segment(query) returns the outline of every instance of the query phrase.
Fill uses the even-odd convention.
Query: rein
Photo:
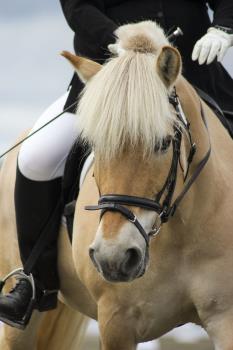
[[[174,201],[173,198],[176,186],[179,160],[180,160],[180,153],[182,137],[183,133],[182,128],[178,126],[174,126],[175,133],[172,140],[173,150],[173,155],[171,165],[168,176],[163,187],[154,200],[142,197],[114,194],[108,194],[100,196],[98,203],[98,205],[85,206],[85,210],[101,210],[100,220],[107,211],[118,212],[122,214],[125,218],[134,224],[142,236],[145,240],[147,246],[149,246],[149,241],[152,236],[156,236],[159,232],[163,223],[166,223],[175,213],[177,208],[182,200],[205,166],[210,156],[211,150],[211,146],[206,117],[203,110],[202,103],[200,103],[202,119],[208,134],[209,148],[205,155],[199,163],[191,177],[187,180],[190,168],[190,165],[196,152],[196,144],[192,142],[192,136],[190,130],[190,124],[186,119],[183,113],[176,91],[174,90],[173,94],[169,97],[169,102],[172,104],[176,111],[178,120],[180,121],[187,132],[190,144],[190,152],[188,158],[188,165],[184,180],[184,188]],[[138,207],[156,212],[158,214],[155,222],[151,230],[147,233],[142,226],[134,213],[129,209],[126,206]],[[161,198],[166,193],[164,200],[160,204]]]

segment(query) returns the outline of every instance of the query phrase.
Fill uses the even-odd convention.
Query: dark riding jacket
[[[97,61],[103,63],[109,54],[107,47],[109,43],[114,43],[114,32],[118,26],[131,22],[135,22],[149,19],[159,22],[166,32],[173,31],[178,25],[183,30],[184,36],[178,38],[175,44],[181,52],[183,63],[183,74],[190,82],[206,92],[214,98],[223,109],[233,111],[233,81],[221,64],[216,61],[209,65],[200,65],[196,62],[192,61],[191,56],[193,48],[197,40],[203,36],[211,25],[218,25],[233,28],[233,0],[160,0],[60,0],[64,14],[69,25],[75,33],[74,40],[74,47],[77,54],[85,56]],[[77,97],[82,88],[82,84],[76,75],[72,80],[72,86],[70,95],[68,100],[66,106],[70,105]],[[211,23],[208,14],[207,4],[213,9],[214,13],[213,23]]]

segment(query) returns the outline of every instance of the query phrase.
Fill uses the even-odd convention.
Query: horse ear
[[[67,51],[64,51],[60,54],[63,56],[73,65],[80,79],[85,83],[97,73],[99,72],[102,67],[102,66],[94,61],[78,56],[75,55]]]
[[[167,88],[169,88],[172,86],[179,75],[181,71],[182,63],[180,54],[178,50],[170,46],[164,46],[161,51],[157,60],[157,70],[160,77],[164,83]]]

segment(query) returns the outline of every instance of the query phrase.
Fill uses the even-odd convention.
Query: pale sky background
[[[72,76],[72,69],[66,61],[58,54],[64,49],[68,49],[72,50],[73,35],[66,22],[61,11],[59,0],[9,0],[0,2],[0,76],[1,80],[0,89],[0,154],[14,142],[19,133],[25,129],[32,126],[34,122],[44,110],[48,106],[63,93],[64,93]],[[233,57],[231,48],[225,61],[229,68],[233,63]]]

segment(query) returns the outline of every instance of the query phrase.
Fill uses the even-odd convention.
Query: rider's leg
[[[66,112],[58,118],[23,143],[19,152],[18,161],[20,171],[28,178],[35,181],[48,181],[62,176],[64,171],[67,156],[72,146],[76,140],[79,134],[78,125],[75,114],[69,113]],[[67,95],[67,93],[51,105],[41,116],[35,124],[30,133],[33,133],[47,123],[62,111]]]
[[[66,113],[23,143],[19,153],[15,192],[15,200],[16,218],[20,252],[23,263],[25,263],[45,224],[57,205],[61,194],[61,177],[64,171],[65,163],[67,156],[79,133],[77,128],[75,115],[70,113]],[[44,303],[39,306],[42,311],[56,306],[56,291],[59,287],[59,283],[56,266],[56,241],[60,220],[61,210],[58,210],[55,218],[53,227],[49,233],[49,241],[45,250],[39,259],[33,271],[35,277],[40,288],[47,291],[55,290],[53,294],[47,293],[47,298],[43,298]],[[25,280],[21,280],[11,293],[4,296],[0,296],[0,319],[12,325],[21,326],[23,317],[29,304],[31,297],[31,285]],[[64,96],[49,107],[37,122],[32,131],[36,130],[50,120],[61,111],[65,102],[66,96]]]
[[[18,168],[16,181],[15,194],[16,219],[21,259],[25,263],[44,226],[47,222],[58,202],[61,194],[61,178],[63,174],[67,156],[78,135],[77,125],[75,115],[70,113],[64,113],[63,115],[27,140],[22,146],[18,158]],[[56,269],[56,252],[55,245],[61,217],[61,212],[58,209],[52,232],[50,234],[50,244],[38,262],[35,275],[40,282],[43,282],[43,288],[46,290],[54,290],[58,289],[58,279]],[[65,95],[48,108],[39,119],[33,128],[31,132],[33,132],[45,124],[61,111],[66,99]],[[28,219],[28,213],[33,213],[32,217]]]
[[[61,191],[61,177],[47,181],[34,181],[24,176],[18,168],[16,174],[15,197],[15,202],[16,222],[20,255],[24,267],[31,253],[32,249],[35,245],[41,233],[53,214],[53,220],[52,227],[48,231],[48,235],[46,239],[46,246],[36,263],[32,271],[33,275],[36,280],[38,286],[44,291],[46,291],[46,298],[40,299],[39,308],[42,310],[50,309],[56,306],[56,298],[59,287],[59,283],[56,266],[56,244],[62,210],[60,199]],[[24,272],[28,273],[28,269]]]

